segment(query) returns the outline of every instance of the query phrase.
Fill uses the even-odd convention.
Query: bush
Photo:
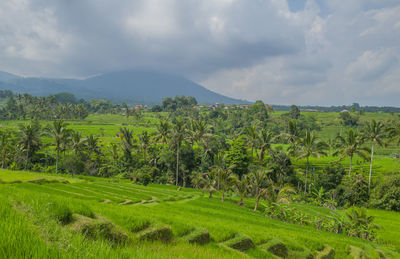
[[[341,183],[344,176],[345,176],[346,172],[343,167],[339,165],[333,166],[334,165],[330,165],[325,168],[324,169],[322,173],[317,174],[317,176],[315,180],[315,184],[319,190],[320,187],[323,187],[325,191],[329,191],[336,188]]]
[[[63,173],[68,173],[72,175],[79,174],[85,171],[85,164],[79,156],[75,155],[69,155],[71,156],[67,156],[64,160],[63,159],[60,165],[60,171],[65,172]]]
[[[348,207],[353,206],[363,206],[367,202],[369,198],[368,191],[368,183],[365,179],[363,175],[356,175],[349,177],[345,177],[340,185],[336,189],[335,191],[339,207],[340,206]]]
[[[72,212],[68,205],[66,203],[58,202],[49,202],[47,207],[48,213],[50,216],[52,218],[58,221],[63,224],[67,224],[71,222],[72,220]]]
[[[400,176],[394,175],[385,178],[373,191],[371,200],[370,205],[375,208],[389,210],[400,211]]]

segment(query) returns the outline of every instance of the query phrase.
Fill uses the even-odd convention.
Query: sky
[[[0,0],[0,70],[26,76],[81,78],[113,71],[132,69],[146,69],[182,75],[214,91],[228,96],[252,101],[259,100],[272,104],[322,105],[326,106],[359,103],[363,105],[400,106],[400,0],[162,0]]]

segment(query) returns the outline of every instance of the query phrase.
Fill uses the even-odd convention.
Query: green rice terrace
[[[0,198],[0,258],[282,258],[400,258],[400,119],[397,113],[366,112],[360,108],[352,107],[340,112],[302,111],[294,105],[287,111],[276,111],[259,100],[253,105],[231,106],[198,106],[195,98],[187,97],[164,98],[163,104],[148,108],[114,104],[101,100],[79,103],[61,103],[53,96],[39,98],[28,95],[11,96],[0,110]]]
[[[376,241],[372,242],[362,239],[318,230],[312,225],[307,226],[284,222],[267,217],[263,210],[253,211],[254,200],[244,199],[245,206],[237,206],[238,197],[232,194],[222,203],[219,193],[211,199],[200,190],[164,185],[151,184],[147,186],[138,185],[125,180],[95,178],[91,177],[56,177],[52,175],[23,172],[15,172],[3,170],[0,174],[7,184],[1,185],[0,192],[0,230],[0,254],[2,258],[128,258],[136,257],[145,258],[161,258],[165,257],[184,258],[281,258],[399,258],[400,235],[398,231],[400,218],[397,213],[370,209],[368,213],[376,217],[376,223],[382,227],[377,232]],[[300,203],[293,203],[287,206],[311,216],[320,215],[339,218],[343,214],[342,210],[332,211],[326,208]],[[261,202],[260,207],[265,208],[268,204]]]

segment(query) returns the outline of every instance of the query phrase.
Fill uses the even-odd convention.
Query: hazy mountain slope
[[[211,91],[185,78],[178,76],[156,72],[135,70],[124,71],[108,73],[82,80],[68,79],[27,78],[8,78],[8,80],[3,80],[0,76],[0,89],[7,89],[21,93],[28,93],[39,96],[58,93],[64,91],[73,93],[79,98],[91,99],[96,98],[107,99],[113,102],[143,103],[152,104],[161,103],[163,97],[173,97],[177,95],[193,96],[201,103],[213,103],[217,102],[229,104],[238,103],[245,103],[246,101],[230,98]]]

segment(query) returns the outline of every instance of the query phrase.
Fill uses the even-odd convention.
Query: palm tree
[[[363,132],[365,139],[367,139],[371,141],[372,142],[371,147],[371,152],[370,167],[369,176],[368,191],[368,195],[370,194],[370,190],[371,180],[373,161],[374,149],[374,144],[376,144],[380,146],[383,146],[384,131],[383,130],[384,126],[381,122],[377,122],[374,120],[370,121],[372,122],[367,122]]]
[[[70,132],[67,128],[67,124],[62,120],[55,120],[52,125],[46,128],[46,130],[50,136],[51,136],[55,139],[56,151],[56,173],[58,172],[58,168],[59,156],[61,150],[62,152],[62,148],[61,146],[67,137],[68,138]]]
[[[296,151],[297,145],[296,145],[298,140],[300,139],[303,134],[302,130],[298,127],[297,122],[296,120],[292,120],[288,122],[288,125],[287,132],[282,133],[280,136],[282,138],[287,141],[290,145],[290,146],[288,149],[289,152],[292,156]]]
[[[245,128],[246,137],[248,141],[248,143],[252,150],[251,154],[251,158],[253,161],[254,154],[254,150],[257,149],[258,143],[258,137],[257,132],[254,126],[250,126],[250,127]],[[257,153],[257,150],[256,151]]]
[[[138,135],[140,142],[139,144],[143,152],[144,163],[146,164],[147,160],[146,161],[147,152],[149,148],[151,140],[151,138],[147,131],[143,131],[142,133]]]
[[[397,140],[397,143],[399,146],[400,142],[400,123],[396,121],[393,121],[391,125],[391,126],[388,127],[386,131],[387,131],[388,134],[390,139],[393,140]]]
[[[306,133],[304,137],[299,140],[300,152],[298,159],[306,158],[306,170],[305,189],[305,193],[307,193],[307,184],[308,176],[309,164],[309,160],[310,156],[316,157],[318,158],[321,156],[325,156],[327,155],[325,151],[328,147],[326,143],[322,141],[318,140],[318,138],[315,132],[306,131]]]
[[[268,204],[269,202],[270,206],[274,206],[281,203],[289,204],[290,202],[290,195],[296,193],[295,189],[291,186],[290,185],[286,185],[279,189],[278,189],[274,186],[272,184],[270,189],[269,187],[269,192],[267,193],[268,199]]]
[[[186,134],[185,123],[182,118],[178,118],[173,128],[171,138],[172,144],[175,148],[176,154],[176,185],[178,185],[179,175],[179,162],[180,148],[184,139]]]
[[[270,186],[270,181],[267,175],[267,172],[263,170],[259,169],[258,170],[254,170],[250,176],[250,183],[251,189],[255,198],[255,205],[254,210],[255,212],[258,208],[259,201],[260,197],[264,197],[267,192],[269,184]]]
[[[82,138],[82,134],[80,132],[76,131],[71,131],[70,135],[71,137],[71,148],[76,155],[83,151],[85,148],[85,144],[87,141],[87,140]]]
[[[19,128],[19,143],[22,147],[25,152],[25,168],[27,168],[28,161],[29,161],[31,156],[40,148],[41,144],[41,128],[39,123],[35,120],[30,123],[31,124],[25,125],[20,125]]]
[[[157,125],[157,130],[158,132],[154,138],[156,141],[161,140],[162,145],[164,145],[167,143],[168,137],[170,133],[170,124],[166,121],[161,120],[159,125]]]
[[[214,170],[211,171],[203,174],[204,183],[203,181],[204,186],[203,187],[203,191],[205,191],[209,192],[209,198],[211,199],[214,192],[216,192],[216,187],[215,189],[216,183],[216,175]]]
[[[365,153],[369,151],[367,147],[362,147],[363,142],[363,138],[362,137],[357,131],[353,131],[353,129],[349,129],[345,134],[345,136],[337,135],[338,136],[336,138],[338,142],[337,146],[338,150],[334,152],[335,156],[339,154],[341,154],[340,160],[344,159],[347,156],[351,157],[350,158],[349,175],[350,176],[352,169],[352,161],[355,154],[356,154],[366,159],[366,155]]]
[[[259,141],[259,150],[258,155],[259,163],[262,164],[264,160],[265,152],[266,151],[268,151],[271,147],[271,142],[273,137],[273,133],[263,128],[260,133],[258,137]]]
[[[132,149],[136,147],[136,141],[133,136],[133,131],[128,129],[128,128],[123,127],[125,128],[120,128],[120,132],[119,136],[121,140],[121,143],[122,149],[124,153],[125,158],[130,162],[132,159],[132,154],[131,156]]]
[[[11,143],[11,133],[8,131],[4,131],[6,132],[1,132],[0,137],[0,156],[2,163],[1,167],[4,168],[7,164],[8,156],[12,148]]]
[[[228,169],[221,169],[223,168],[215,170],[217,175],[219,188],[220,189],[222,193],[222,197],[221,201],[224,202],[225,194],[226,192],[230,190],[230,189],[234,183],[234,179],[232,177],[232,171]]]
[[[239,180],[236,176],[234,182],[233,189],[240,198],[240,200],[238,204],[239,206],[243,206],[244,205],[243,200],[247,195],[249,192],[249,177],[246,175],[245,174],[242,178],[242,180]]]
[[[101,151],[99,145],[99,138],[92,134],[88,136],[86,141],[87,143],[86,148],[87,154],[88,152],[88,157],[91,158],[91,156],[93,153],[96,154],[101,154]]]

